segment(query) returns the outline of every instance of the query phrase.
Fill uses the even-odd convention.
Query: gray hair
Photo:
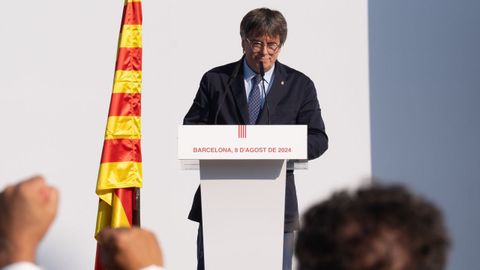
[[[265,35],[265,34],[271,37],[280,36],[280,45],[283,45],[286,39],[287,35],[287,23],[283,15],[279,11],[266,8],[259,8],[249,11],[243,18],[240,25],[240,33],[242,40],[253,37]]]

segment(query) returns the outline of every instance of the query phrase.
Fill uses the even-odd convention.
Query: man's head
[[[271,69],[276,60],[287,37],[287,24],[285,19],[282,14],[278,11],[265,8],[258,8],[247,13],[242,20],[240,26],[240,33],[242,41],[242,47],[248,64],[254,71],[259,72],[259,64],[262,63],[266,72]]]
[[[401,186],[384,187],[375,185],[369,188],[362,189],[353,194],[343,192],[335,194],[328,200],[312,207],[303,217],[303,223],[298,235],[298,240],[296,246],[296,253],[299,263],[299,270],[327,269],[332,270],[437,270],[444,269],[446,261],[449,241],[441,212],[431,203],[411,193]]]

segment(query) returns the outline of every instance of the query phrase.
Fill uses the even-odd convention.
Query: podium
[[[178,127],[178,157],[183,163],[184,169],[200,169],[202,208],[202,216],[205,268],[207,270],[282,269],[284,224],[285,193],[287,160],[307,160],[307,125],[190,125]]]

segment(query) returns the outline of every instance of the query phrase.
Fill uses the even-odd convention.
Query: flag
[[[139,189],[142,185],[141,127],[141,92],[142,70],[142,11],[141,0],[125,0],[119,38],[114,79],[100,165],[97,181],[96,192],[99,198],[99,203],[95,233],[95,237],[104,227],[130,227],[134,225],[140,226],[139,211]],[[95,262],[95,270],[103,269],[100,263],[100,252],[97,245],[97,254]]]

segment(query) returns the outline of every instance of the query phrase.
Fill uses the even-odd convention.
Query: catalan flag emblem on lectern
[[[141,0],[125,0],[118,45],[115,73],[111,99],[96,189],[99,200],[95,237],[104,227],[130,227],[134,225],[140,226],[139,205],[139,189],[142,185],[141,126],[141,94],[142,72],[142,11]],[[102,269],[98,247],[95,265],[96,270]]]

